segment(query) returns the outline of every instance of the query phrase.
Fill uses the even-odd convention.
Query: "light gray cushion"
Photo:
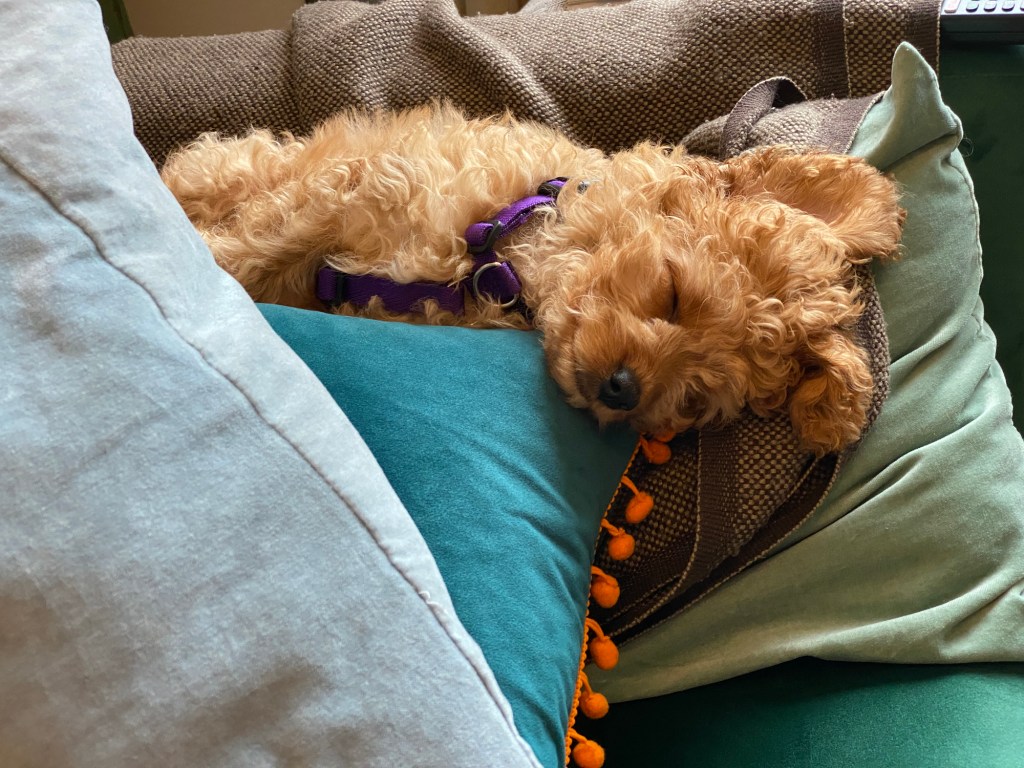
[[[444,584],[423,540],[361,440],[318,381],[269,328],[242,290],[216,267],[133,136],[131,116],[110,64],[99,8],[94,0],[16,1],[0,4],[0,83],[0,490],[0,766],[180,765],[527,766],[538,764],[513,727],[510,711],[477,647],[456,618]]]

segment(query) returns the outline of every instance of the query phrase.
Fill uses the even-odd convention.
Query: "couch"
[[[1015,176],[1019,48],[955,49],[939,45],[929,4],[851,2],[839,18],[812,1],[764,11],[763,48],[741,55],[721,41],[752,33],[719,4],[637,0],[628,6],[565,12],[546,2],[501,19],[460,20],[445,4],[423,0],[325,4],[300,11],[292,31],[196,40],[128,40],[109,50],[94,0],[65,0],[57,8],[16,1],[0,9],[9,40],[0,60],[6,91],[0,128],[0,298],[0,648],[0,765],[563,765],[574,746],[601,744],[606,765],[1018,765],[1024,750],[1024,446],[1012,423],[1011,392],[1022,392]],[[857,115],[844,147],[897,177],[908,211],[904,259],[873,271],[891,355],[888,396],[869,434],[840,464],[823,503],[720,584],[623,642],[614,669],[585,668],[589,684],[613,701],[604,719],[580,718],[581,639],[594,638],[587,598],[600,521],[621,494],[619,475],[637,463],[636,437],[621,429],[602,432],[559,400],[532,333],[422,328],[254,305],[215,264],[155,174],[164,153],[202,129],[241,130],[253,122],[297,130],[338,106],[455,95],[474,110],[506,105],[610,149],[642,131],[714,151],[731,107],[769,75],[789,76],[807,101],[761,111],[747,128],[751,143],[817,123],[807,115]],[[441,55],[449,43],[460,48],[461,71]],[[790,42],[769,34],[780,19],[792,29]],[[309,41],[328,35],[345,55]],[[669,93],[649,111],[628,108]]]

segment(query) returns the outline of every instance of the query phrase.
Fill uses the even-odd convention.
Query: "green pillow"
[[[602,435],[588,414],[568,407],[546,371],[537,334],[530,332],[428,327],[339,316],[263,304],[260,308],[277,333],[300,355],[330,392],[363,437],[426,540],[443,575],[459,618],[480,646],[513,710],[516,726],[544,766],[563,766],[566,733],[579,665],[593,550],[602,516],[633,450],[636,436],[624,429],[607,429]]]
[[[894,176],[901,185],[907,215],[901,260],[873,270],[888,326],[891,354],[891,393],[879,417],[817,511],[768,557],[669,621],[623,645],[618,667],[607,675],[595,670],[590,681],[613,700],[636,699],[691,688],[805,656],[838,661],[945,663],[1024,660],[1024,444],[1012,424],[1010,396],[995,356],[995,338],[985,322],[978,290],[982,275],[977,213],[972,184],[957,148],[962,136],[959,120],[943,103],[935,74],[913,48],[904,44],[894,56],[892,87],[864,118],[851,150]]]

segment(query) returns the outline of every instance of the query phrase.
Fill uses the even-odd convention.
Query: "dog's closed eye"
[[[677,322],[679,314],[680,300],[678,286],[671,269],[666,266],[656,288],[654,305],[660,309],[651,316],[673,323]]]
[[[679,295],[674,286],[671,292],[671,307],[667,319],[670,322],[674,322],[678,319],[679,305]]]

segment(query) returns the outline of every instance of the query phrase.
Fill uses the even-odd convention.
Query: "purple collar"
[[[472,224],[465,233],[467,249],[474,259],[474,272],[457,284],[423,282],[399,283],[383,277],[366,274],[354,275],[341,272],[329,266],[321,267],[316,276],[316,297],[329,306],[336,306],[347,301],[363,307],[375,296],[379,297],[387,310],[400,313],[422,311],[421,302],[426,299],[434,299],[440,308],[460,315],[464,309],[464,294],[467,290],[478,300],[486,296],[506,309],[518,304],[522,286],[511,264],[500,260],[495,250],[497,242],[527,222],[539,208],[552,205],[567,179],[560,177],[542,183],[536,194],[518,200],[500,211],[495,218]]]

